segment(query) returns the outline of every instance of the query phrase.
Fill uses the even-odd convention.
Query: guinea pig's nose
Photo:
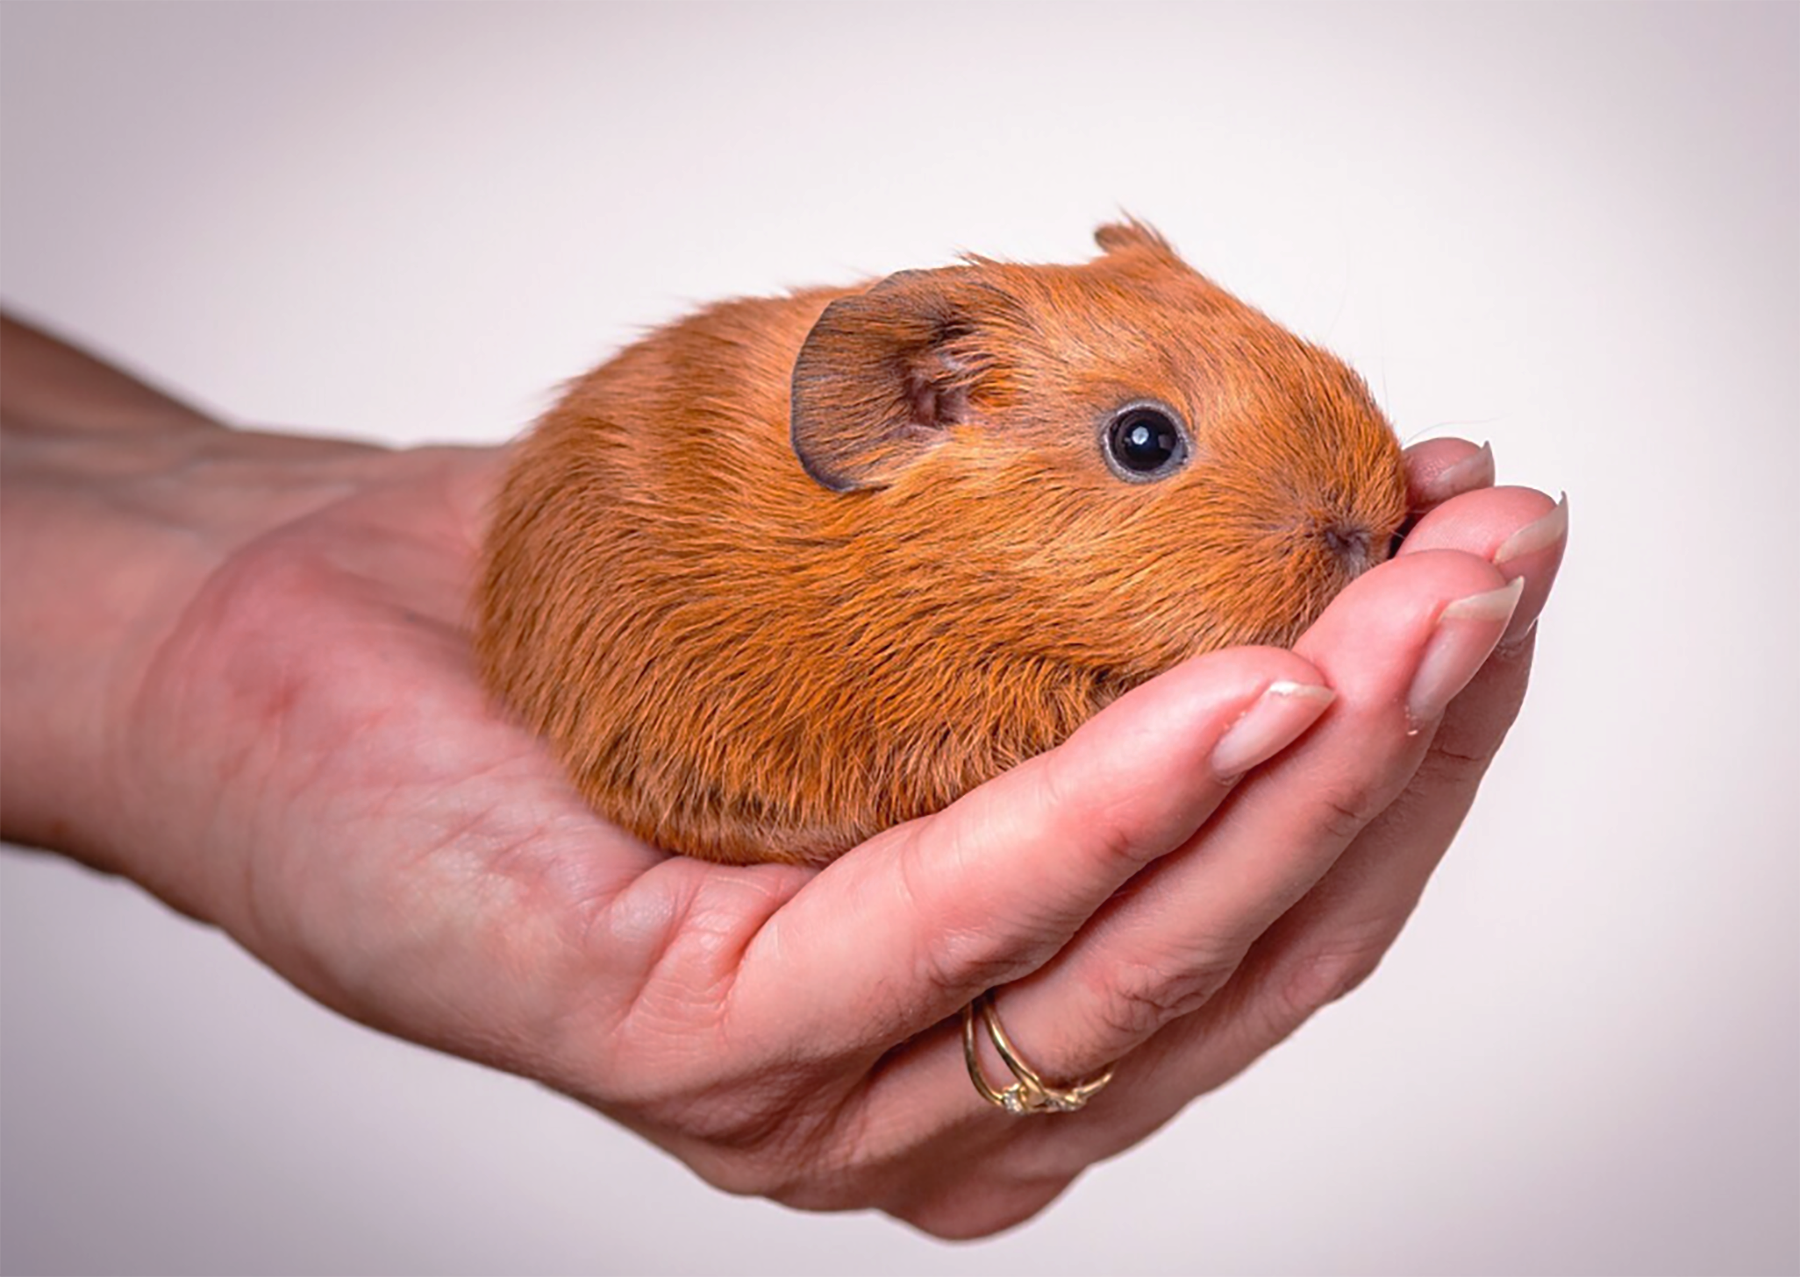
[[[1351,576],[1359,575],[1380,560],[1375,550],[1373,530],[1363,525],[1346,522],[1326,524],[1320,530],[1321,538]]]

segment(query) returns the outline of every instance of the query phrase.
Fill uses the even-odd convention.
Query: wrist
[[[65,852],[100,868],[133,876],[179,906],[195,909],[205,895],[174,848],[158,845],[159,830],[135,819],[133,796],[144,791],[144,772],[171,765],[183,742],[142,740],[133,713],[148,673],[210,577],[243,545],[350,492],[383,450],[348,443],[234,431],[212,426],[63,430],[24,426],[8,411],[0,440],[0,570],[5,580],[0,669],[0,771],[5,775],[0,831],[7,839]]]

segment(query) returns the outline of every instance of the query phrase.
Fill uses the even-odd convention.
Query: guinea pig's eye
[[[1167,410],[1155,406],[1139,405],[1125,409],[1112,419],[1105,432],[1104,447],[1110,465],[1120,477],[1133,481],[1146,481],[1161,478],[1180,468],[1186,461],[1189,450],[1184,430]]]

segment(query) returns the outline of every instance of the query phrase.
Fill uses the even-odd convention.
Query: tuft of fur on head
[[[1127,213],[1122,222],[1102,224],[1094,233],[1095,242],[1105,253],[1144,252],[1175,264],[1184,264],[1168,240],[1152,227]]]
[[[1022,265],[981,258],[862,285],[717,304],[657,331],[580,380],[519,447],[484,550],[476,645],[487,680],[551,745],[597,811],[665,849],[722,860],[824,861],[881,829],[942,807],[973,786],[1057,742],[1121,692],[1201,650],[1240,642],[1291,642],[1348,580],[1382,556],[1405,511],[1405,479],[1395,436],[1355,373],[1194,272],[1156,231],[1132,219],[1096,231],[1101,257],[1076,266]],[[1125,405],[1162,404],[1186,424],[1193,454],[1180,472],[1147,484],[1122,481],[1102,455],[1106,423]]]

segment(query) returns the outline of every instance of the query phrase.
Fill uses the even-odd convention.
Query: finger
[[[1566,494],[1552,505],[1547,495],[1530,488],[1508,487],[1468,494],[1431,511],[1411,530],[1399,552],[1401,556],[1431,550],[1456,549],[1488,559],[1510,580],[1522,577],[1527,585],[1502,646],[1513,647],[1531,632],[1546,602],[1567,545],[1568,505]]]
[[[1410,511],[1416,516],[1464,493],[1493,486],[1495,479],[1495,460],[1490,444],[1476,445],[1462,438],[1429,439],[1405,450]]]
[[[1251,1021],[1267,1021],[1274,1032],[1290,1031],[1318,1008],[1340,997],[1368,977],[1402,928],[1472,805],[1479,786],[1520,709],[1528,682],[1535,622],[1554,581],[1567,540],[1567,503],[1528,489],[1510,488],[1481,493],[1446,506],[1424,531],[1417,552],[1435,544],[1492,557],[1503,576],[1525,578],[1525,593],[1500,647],[1449,706],[1404,797],[1377,817],[1320,883],[1259,945],[1259,996],[1270,1005]]]
[[[943,812],[884,834],[831,864],[771,918],[746,948],[731,995],[731,1014],[741,1025],[778,1024],[784,1041],[802,1041],[827,1056],[885,1049],[937,1022],[988,987],[1028,972],[1063,945],[1086,918],[1132,874],[1183,842],[1210,815],[1241,772],[1282,748],[1313,724],[1330,700],[1317,669],[1290,652],[1269,648],[1238,648],[1198,657],[1122,697],[1060,745],[972,792]]]
[[[1246,967],[1259,973],[1266,951],[1276,956],[1252,1016],[1237,1008],[1239,993],[1260,981],[1241,976],[1200,1013],[1176,1020],[1124,1061],[1119,1077],[1079,1126],[1054,1121],[988,1129],[1007,1144],[1005,1164],[1023,1184],[1055,1184],[1091,1161],[1132,1145],[1172,1117],[1195,1096],[1226,1081],[1291,1030],[1313,1007],[1336,996],[1363,976],[1389,942],[1435,859],[1429,846],[1447,844],[1465,803],[1432,805],[1430,819],[1413,829],[1413,841],[1393,853],[1408,858],[1397,889],[1372,883],[1374,894],[1393,903],[1391,926],[1364,925],[1354,916],[1317,936],[1304,953],[1254,944]],[[906,1133],[987,1125],[987,1114],[962,1076],[960,1034],[948,1025],[926,1038],[910,1059],[891,1061],[879,1086],[864,1098],[870,1129],[893,1141]],[[1126,887],[1051,966],[1006,990],[1007,1021],[1018,1043],[1038,1043],[1043,1020],[1067,1021],[1062,989],[1094,982],[1067,975],[1085,947],[1088,971],[1103,975],[1125,964],[1106,950],[1105,926],[1124,933],[1126,905],[1142,913],[1142,900],[1168,897],[1179,928],[1189,929],[1197,910],[1153,879],[1195,851],[1182,849]],[[1409,546],[1409,555],[1433,545],[1489,557],[1505,544],[1516,550],[1501,574],[1513,576],[1521,564],[1534,575],[1551,566],[1560,549],[1516,552],[1544,538],[1521,535],[1549,505],[1548,497],[1515,491],[1477,497],[1438,521]],[[1433,743],[1488,729],[1490,684],[1504,703],[1503,657],[1491,657],[1452,706]],[[1376,828],[1406,829],[1387,808],[1288,915],[1306,909],[1325,884],[1374,873],[1395,840]],[[1173,974],[1158,999],[1173,1013],[1219,978],[1230,962],[1202,958],[1188,966],[1186,994],[1177,991],[1183,977]],[[1305,752],[1320,748],[1319,732],[1285,756],[1283,762],[1296,766]],[[918,1096],[939,1095],[943,1111],[925,1108]],[[1363,619],[1351,616],[1343,629],[1352,635],[1363,629]],[[1019,1004],[1027,993],[1042,1005],[1039,1013]],[[1352,855],[1360,861],[1355,874],[1339,872]],[[1021,1046],[1040,1064],[1038,1047]],[[1285,916],[1269,934],[1286,932]],[[951,1199],[968,1188],[948,1185]],[[1414,845],[1427,848],[1422,867]]]
[[[1234,1076],[1325,1004],[1346,992],[1369,974],[1397,934],[1473,799],[1474,787],[1514,715],[1523,687],[1530,640],[1522,599],[1509,630],[1527,625],[1523,645],[1491,655],[1451,703],[1434,735],[1428,725],[1419,734],[1432,742],[1400,801],[1387,805],[1333,862],[1317,884],[1257,939],[1228,983],[1197,1013],[1173,1020],[1123,1063],[1105,1106],[1097,1099],[1092,1111],[1105,1119],[1071,1127],[1022,1126],[1010,1138],[1006,1162],[1025,1179],[1048,1181],[1141,1140],[1197,1096]],[[1545,593],[1562,551],[1556,527],[1566,528],[1566,505],[1529,490],[1507,489],[1464,497],[1408,547],[1409,556],[1434,547],[1500,559],[1501,576],[1543,578]],[[1007,1023],[1020,1043],[1047,1029],[1032,1021],[1029,994],[1052,1023],[1067,1023],[1068,989],[1090,985],[1129,960],[1107,950],[1106,926],[1135,935],[1150,928],[1125,928],[1126,910],[1144,913],[1143,899],[1168,899],[1171,912],[1200,922],[1207,895],[1195,909],[1169,889],[1186,848],[1140,876],[1052,964],[1006,991]],[[1169,975],[1153,1001],[1179,1013],[1183,979],[1188,1002],[1202,1000],[1206,986],[1220,981],[1231,959],[1215,960],[1209,974],[1204,956],[1183,977]],[[955,1038],[947,1032],[934,1045],[948,1105],[976,1106],[958,1087]],[[1328,720],[1272,767],[1299,768],[1311,753],[1325,750],[1334,721],[1356,703],[1347,695]],[[1084,959],[1089,978],[1064,978]],[[1364,620],[1351,616],[1343,632],[1357,635]],[[1231,800],[1234,807],[1250,797],[1249,785]],[[1314,652],[1322,669],[1334,670],[1330,659]],[[1307,642],[1330,641],[1322,627]]]
[[[1467,554],[1416,555],[1374,570],[1345,590],[1299,645],[1328,678],[1339,698],[1304,741],[1249,776],[1197,838],[1138,874],[1050,963],[1000,990],[995,1001],[1008,1031],[1033,1066],[1053,1081],[1070,1084],[1091,1076],[1128,1052],[1203,1003],[1231,974],[1255,940],[1321,877],[1370,818],[1401,791],[1425,748],[1408,708],[1443,701],[1474,672],[1502,633],[1516,597],[1490,565]],[[966,1113],[980,1103],[967,1085],[942,1092],[945,1102]]]
[[[1143,1051],[1145,1072],[1152,1074],[1133,1128],[1120,1132],[1120,1138],[1138,1139],[1193,1097],[1233,1076],[1300,1026],[1311,1014],[1353,989],[1372,973],[1399,933],[1460,826],[1491,761],[1519,710],[1527,684],[1533,640],[1531,601],[1547,596],[1566,544],[1567,504],[1526,489],[1499,489],[1460,499],[1408,549],[1414,554],[1433,546],[1500,558],[1496,565],[1505,576],[1526,575],[1527,586],[1508,632],[1518,635],[1498,648],[1445,711],[1422,762],[1401,798],[1372,820],[1319,883],[1260,940],[1225,989],[1199,1013],[1176,1025]]]

